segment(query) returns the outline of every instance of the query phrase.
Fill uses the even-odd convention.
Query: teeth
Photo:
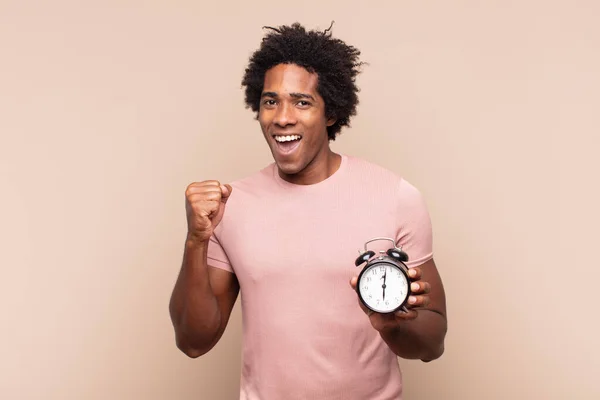
[[[289,141],[298,140],[302,137],[298,135],[277,135],[279,136],[275,136],[275,140],[279,142],[285,142]]]

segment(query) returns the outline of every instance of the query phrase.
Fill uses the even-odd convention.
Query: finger
[[[194,193],[191,194],[187,197],[190,202],[193,203],[205,201],[217,201],[217,202],[221,201],[222,196],[220,191],[218,189],[215,191],[210,191],[206,192]]]
[[[412,281],[413,280],[419,280],[421,277],[421,269],[418,267],[411,267],[413,268],[409,268],[408,274]]]
[[[426,294],[430,293],[430,284],[427,282],[412,282],[411,285],[411,292],[414,294]]]
[[[198,203],[202,203],[202,206],[197,209],[194,211],[205,217],[211,218],[216,213],[218,212],[220,206],[220,202],[217,200],[212,200],[208,201],[203,201]]]
[[[408,300],[408,304],[412,307],[427,307],[429,304],[429,296],[423,295],[419,295],[415,296],[411,295]]]
[[[224,203],[226,203],[233,190],[233,189],[230,184],[226,184],[224,185],[220,185],[221,192],[222,194],[221,201]]]
[[[216,180],[204,180],[206,181],[198,182],[197,181],[197,185],[202,186],[214,186],[218,187],[221,186],[221,185],[220,181]]]
[[[221,185],[219,181],[217,180],[208,180],[204,181],[198,182],[193,182],[188,185],[188,188],[192,188],[213,187],[217,187],[217,188]]]
[[[221,190],[219,186],[217,185],[203,185],[199,186],[190,186],[187,188],[185,193],[188,197],[195,194],[210,193],[214,192],[219,193],[220,196],[221,194]]]
[[[350,286],[355,290],[356,290],[357,282],[358,278],[355,276],[350,279]]]
[[[394,313],[395,320],[411,320],[415,319],[418,315],[418,311],[416,310],[410,310],[406,311],[401,310]]]

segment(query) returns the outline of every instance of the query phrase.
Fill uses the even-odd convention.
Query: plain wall
[[[311,28],[326,29],[334,19],[333,34],[358,47],[368,65],[357,81],[361,88],[359,113],[334,144],[334,150],[366,158],[398,172],[418,187],[427,198],[434,225],[436,259],[447,290],[449,326],[445,355],[431,364],[402,360],[406,399],[598,399],[600,362],[598,314],[598,157],[600,125],[600,4],[596,1],[328,1],[282,2],[102,1],[33,1],[0,0],[0,312],[0,399],[146,399],[235,399],[239,387],[241,323],[237,304],[226,334],[213,351],[200,359],[190,360],[176,349],[167,305],[180,265],[185,234],[184,191],[189,182],[210,179],[228,181],[243,177],[272,161],[253,114],[244,108],[240,81],[248,58],[263,36],[262,26],[300,22]]]

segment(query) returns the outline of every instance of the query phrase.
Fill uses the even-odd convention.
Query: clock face
[[[401,306],[407,297],[409,286],[406,276],[400,268],[390,263],[384,262],[379,262],[368,267],[360,274],[357,288],[364,303],[375,312],[384,313],[392,312]]]

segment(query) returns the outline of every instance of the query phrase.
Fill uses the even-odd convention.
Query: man
[[[447,324],[443,286],[432,255],[431,223],[425,203],[417,189],[391,172],[359,158],[334,153],[328,146],[355,113],[358,101],[355,79],[360,66],[358,50],[324,32],[308,31],[296,24],[272,29],[251,58],[243,80],[248,108],[254,110],[275,162],[260,171],[228,185],[214,180],[193,183],[186,189],[188,230],[182,266],[171,298],[170,309],[178,347],[190,357],[200,357],[216,345],[225,330],[237,296],[241,292],[243,323],[243,358],[240,400],[337,399],[384,400],[402,398],[402,379],[396,357],[431,361],[442,356]],[[353,263],[366,241],[376,237],[391,237],[408,254],[412,289],[408,312],[381,314],[371,312],[358,301],[355,284],[360,270]]]

